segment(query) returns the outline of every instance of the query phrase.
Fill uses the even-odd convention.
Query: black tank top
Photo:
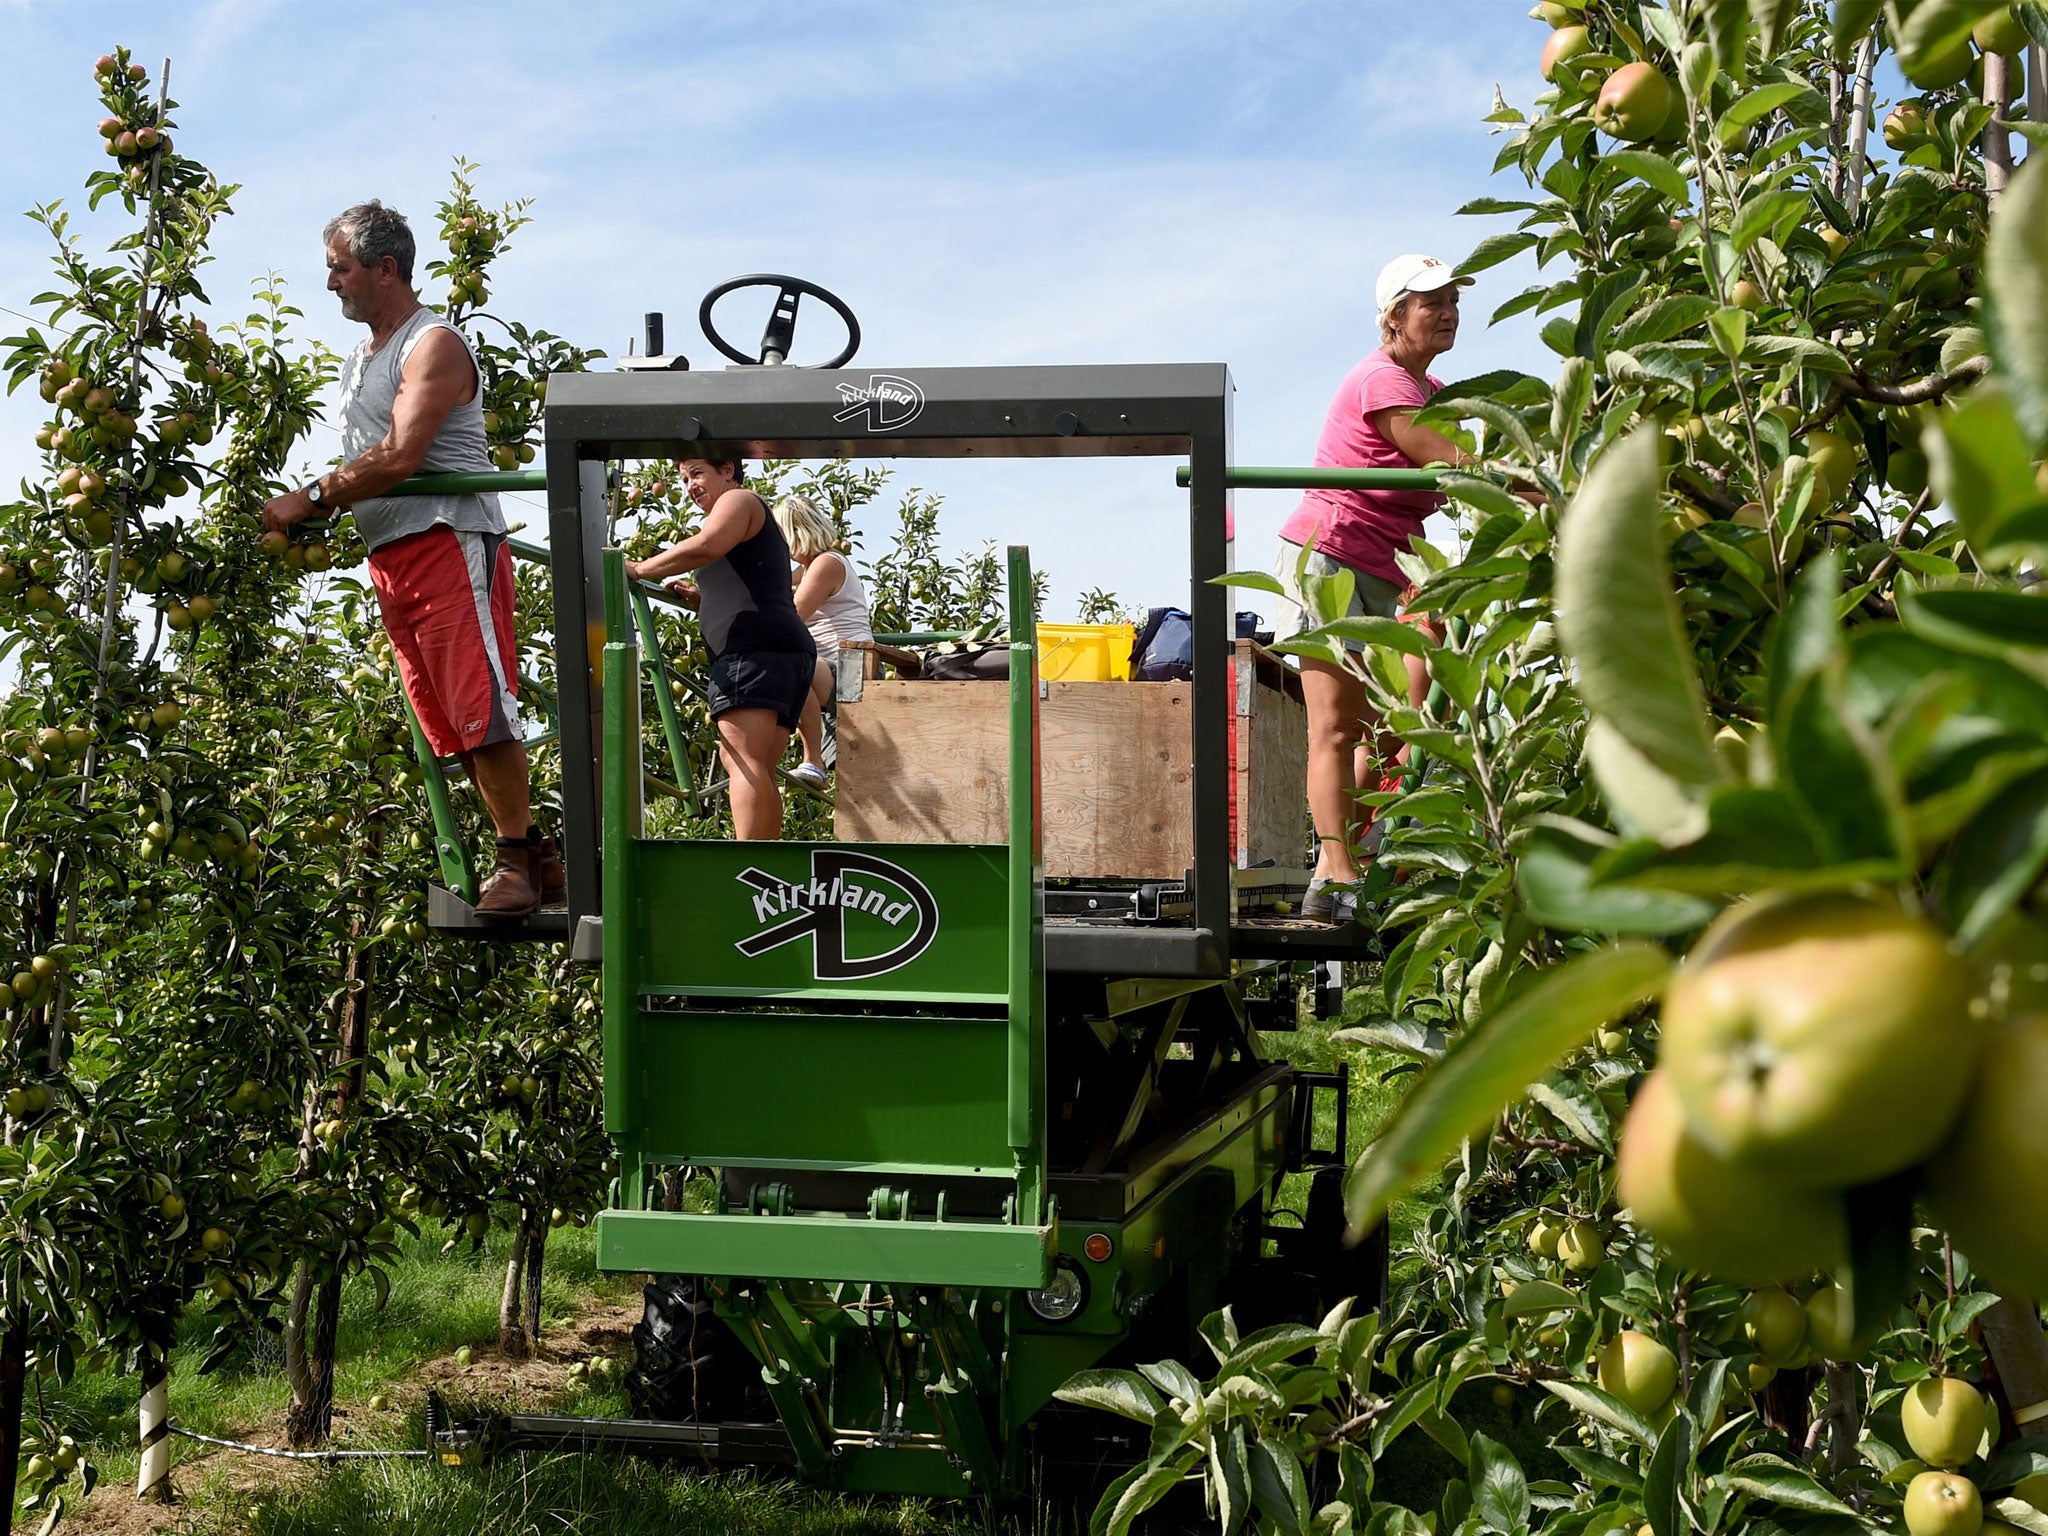
[[[815,643],[796,610],[790,576],[792,563],[784,536],[763,505],[761,530],[695,573],[700,595],[699,620],[709,650],[714,657],[730,652],[815,652]]]

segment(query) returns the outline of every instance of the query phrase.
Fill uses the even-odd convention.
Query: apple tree
[[[1496,311],[1541,314],[1555,375],[1497,374],[1449,386],[1423,419],[1478,423],[1483,462],[1445,477],[1461,548],[1413,550],[1414,607],[1444,619],[1443,645],[1391,620],[1335,619],[1297,648],[1337,661],[1360,638],[1367,686],[1408,749],[1400,792],[1367,797],[1385,819],[1384,960],[1340,1036],[1411,1085],[1349,1184],[1353,1221],[1370,1225],[1413,1186],[1388,1307],[1240,1333],[1227,1313],[1209,1321],[1210,1374],[1174,1362],[1078,1378],[1066,1395],[1152,1425],[1151,1456],[1103,1499],[1097,1527],[1118,1531],[1185,1477],[1201,1478],[1221,1529],[1553,1531],[1862,1528],[1904,1520],[1916,1536],[1973,1530],[1984,1517],[2045,1531],[2028,1410],[2048,1389],[2038,1312],[2048,1267],[2032,1215],[2043,1192],[2048,980],[2048,621],[2037,570],[2048,531],[2048,171],[2015,161],[2017,51],[2048,40],[2040,4],[1560,0],[1541,6],[1547,91],[1526,111],[1498,101],[1499,168],[1529,190],[1466,205],[1514,226],[1479,241],[1466,273],[1533,251],[1546,278]],[[1435,684],[1426,708],[1408,704],[1402,652],[1425,655]],[[1876,93],[1895,61],[1915,94],[1888,105]]]

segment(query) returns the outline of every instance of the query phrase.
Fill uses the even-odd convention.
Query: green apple
[[[1621,66],[1606,78],[1595,101],[1591,114],[1596,127],[1610,136],[1628,142],[1646,141],[1662,128],[1679,96],[1669,80],[1653,65],[1639,61]]]
[[[2029,32],[2012,8],[2008,7],[1994,12],[1977,23],[1972,34],[1978,49],[1985,54],[2017,55],[2023,52],[2031,41]]]
[[[1987,1427],[1985,1398],[1971,1385],[1957,1378],[1928,1376],[1912,1384],[1900,1404],[1903,1434],[1916,1457],[1936,1468],[1960,1467],[1977,1453]]]
[[[1661,1063],[1670,1073],[1692,1134],[1713,1153],[1805,1189],[1838,1189],[1883,1177],[1923,1160],[1940,1144],[1964,1098],[1981,1048],[1982,1028],[1970,1017],[1968,975],[1938,930],[1895,904],[1854,895],[1830,894],[1745,900],[1722,915],[1697,943],[1666,992]]]
[[[1765,1363],[1781,1366],[1793,1361],[1806,1342],[1808,1322],[1806,1309],[1782,1288],[1771,1287],[1756,1291],[1746,1298],[1741,1311],[1741,1325],[1744,1337]]]
[[[1574,24],[1555,29],[1543,49],[1539,68],[1545,78],[1556,84],[1563,84],[1567,79],[1576,80],[1580,71],[1571,67],[1571,61],[1593,50],[1590,35],[1586,26]]]
[[[1762,289],[1749,278],[1737,279],[1729,291],[1730,303],[1752,313],[1758,312],[1764,307],[1765,299]]]
[[[1914,86],[1924,90],[1946,89],[1958,85],[1968,77],[1977,60],[1968,38],[1962,38],[1942,50],[1922,53],[1909,60],[1902,54],[1899,62],[1904,73]]]
[[[1995,1031],[1984,1046],[1975,1083],[1955,1120],[1953,1132],[1928,1165],[1924,1192],[1931,1212],[1978,1269],[2002,1290],[2031,1296],[2048,1295],[2048,1229],[2025,1214],[2040,1211],[2048,1200],[2048,1117],[2041,1108],[2048,1100],[2048,1011],[2024,1014]]]
[[[1595,1374],[1600,1388],[1627,1404],[1639,1414],[1654,1414],[1670,1401],[1677,1379],[1677,1361],[1672,1351],[1654,1338],[1634,1330],[1622,1330],[1600,1347]]]
[[[1793,1279],[1835,1266],[1846,1253],[1846,1216],[1837,1194],[1797,1189],[1715,1155],[1689,1132],[1669,1072],[1659,1070],[1648,1075],[1632,1102],[1621,1132],[1617,1169],[1617,1198],[1679,1263],[1743,1285]],[[1796,1315],[1799,1307],[1786,1296],[1785,1301]]]
[[[1848,439],[1829,431],[1817,429],[1805,435],[1800,448],[1812,465],[1816,483],[1816,491],[1824,502],[1830,505],[1839,500],[1849,488],[1860,465],[1860,456]]]
[[[1974,1483],[1951,1472],[1926,1471],[1913,1478],[1905,1495],[1903,1513],[1910,1536],[1979,1536],[1983,1520],[1981,1497]]]
[[[1539,1216],[1529,1229],[1527,1243],[1530,1252],[1541,1258],[1555,1259],[1558,1255],[1559,1245],[1563,1230],[1561,1226],[1546,1216]]]
[[[1869,1340],[1853,1333],[1849,1293],[1836,1281],[1817,1290],[1806,1302],[1807,1340],[1816,1355],[1822,1359],[1837,1362],[1855,1361],[1867,1350]]]
[[[1568,1270],[1577,1273],[1587,1273],[1598,1267],[1605,1257],[1605,1245],[1599,1228],[1593,1222],[1581,1220],[1573,1223],[1560,1235],[1557,1245],[1557,1257]]]

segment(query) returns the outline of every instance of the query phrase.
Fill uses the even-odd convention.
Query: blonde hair
[[[1413,294],[1404,290],[1379,317],[1379,324],[1382,346],[1392,343],[1398,335],[1398,325],[1405,312],[1406,304]]]
[[[819,555],[837,549],[840,543],[840,532],[833,519],[808,498],[800,495],[790,495],[779,499],[773,508],[773,515],[795,559],[807,562]]]

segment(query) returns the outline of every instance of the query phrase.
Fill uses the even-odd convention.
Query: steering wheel
[[[840,368],[853,357],[860,343],[860,327],[848,304],[829,291],[806,280],[777,274],[754,274],[732,278],[712,289],[700,304],[699,321],[706,338],[724,355],[742,365],[783,366],[791,349],[799,300],[806,294],[825,302],[844,321],[849,335],[839,354],[817,367]],[[773,287],[779,291],[763,334],[758,356],[751,356],[730,345],[713,325],[712,312],[715,303],[730,292],[751,287]]]

